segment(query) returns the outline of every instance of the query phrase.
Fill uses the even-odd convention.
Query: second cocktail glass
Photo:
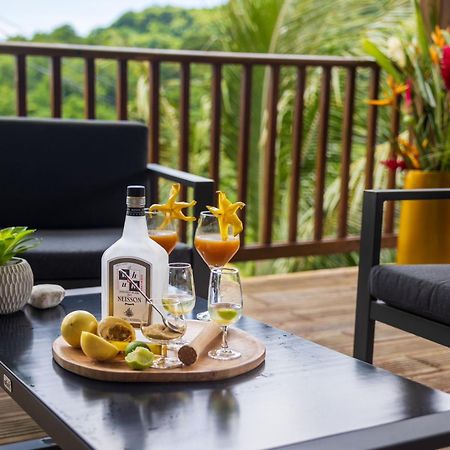
[[[165,249],[170,256],[177,243],[178,237],[176,229],[172,220],[167,217],[167,215],[161,212],[151,212],[147,209],[145,210],[147,221],[148,236]]]
[[[218,218],[208,211],[204,211],[200,213],[199,222],[195,234],[194,245],[201,256],[210,269],[217,268],[222,268],[229,262],[239,249],[240,243],[239,235],[233,236],[232,227],[228,225],[228,230],[227,239],[223,241],[220,231]],[[202,320],[211,320],[208,311],[197,314],[197,319]]]

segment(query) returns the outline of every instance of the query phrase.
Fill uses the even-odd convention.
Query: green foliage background
[[[364,55],[360,42],[368,36],[381,42],[394,31],[412,27],[412,0],[266,0],[231,0],[223,6],[212,9],[193,9],[152,7],[139,12],[128,12],[108,26],[94,30],[86,36],[80,36],[67,24],[48,33],[37,33],[29,41],[171,49],[188,49],[330,55]],[[293,69],[283,67],[279,102],[274,241],[284,241],[287,235],[291,140],[295,74]],[[298,238],[304,239],[312,238],[318,113],[321,70],[311,68],[307,73],[307,88],[305,93],[304,140],[302,159],[301,191]],[[266,135],[266,114],[267,68],[254,69],[253,76],[251,124],[252,128],[249,173],[250,186],[247,204],[247,237],[250,242],[258,242],[261,207],[261,164]],[[340,192],[339,168],[342,137],[342,115],[346,72],[336,68],[332,74],[332,89],[325,201],[325,236],[335,236]],[[222,87],[221,188],[234,196],[236,191],[239,99],[241,67],[225,66]],[[210,97],[210,69],[203,65],[193,65],[191,90],[190,171],[207,176],[209,163]],[[368,84],[369,71],[359,70],[357,80],[350,191],[349,232],[355,234],[359,232],[361,201],[364,179]],[[162,64],[161,83],[161,144],[162,162],[173,167],[177,165],[179,70],[177,64]],[[243,267],[247,273],[259,274],[353,264],[357,263],[357,254],[323,257],[293,258],[247,264]],[[28,110],[30,116],[50,117],[49,92],[49,60],[32,56],[29,60]],[[80,59],[63,59],[63,116],[69,118],[83,118],[83,63]],[[115,61],[99,60],[97,64],[97,119],[115,119]],[[148,101],[147,66],[141,63],[129,62],[129,118],[146,121],[148,116]],[[0,60],[0,115],[14,115],[14,68],[12,57],[2,56]],[[389,117],[385,111],[380,112],[377,160],[387,157],[387,134]],[[385,173],[381,166],[376,164],[375,186],[383,186]],[[15,36],[12,40],[26,41],[25,37]]]

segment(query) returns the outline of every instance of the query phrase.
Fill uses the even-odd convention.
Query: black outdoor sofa
[[[57,283],[69,288],[100,285],[100,261],[102,253],[121,236],[125,213],[126,185],[131,184],[144,184],[150,194],[155,191],[155,186],[160,177],[192,187],[197,204],[194,212],[197,217],[206,204],[214,204],[214,184],[212,180],[153,164],[147,164],[148,129],[145,125],[135,122],[16,118],[0,118],[0,178],[1,182],[0,199],[2,207],[0,215],[0,228],[11,226],[25,226],[38,229],[36,236],[42,239],[41,245],[25,254],[24,258],[28,260],[34,273],[35,283]],[[209,269],[193,249],[192,243],[180,243],[171,255],[171,261],[192,262],[198,288],[207,284]],[[156,200],[150,196],[147,204]]]

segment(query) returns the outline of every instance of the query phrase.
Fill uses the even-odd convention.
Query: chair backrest
[[[114,227],[122,225],[124,220],[126,188],[127,184],[146,184],[145,171],[147,160],[147,127],[139,123],[127,122],[109,122],[80,120],[12,118],[0,118],[0,227],[24,225],[43,229],[64,228]]]

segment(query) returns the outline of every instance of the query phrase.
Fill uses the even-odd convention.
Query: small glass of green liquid
[[[228,327],[238,321],[242,317],[243,301],[242,288],[238,269],[234,268],[213,268],[211,271],[209,288],[208,303],[208,310],[212,321],[222,327],[222,344],[220,348],[212,350],[208,353],[209,357],[220,360],[229,360],[238,358],[242,355],[238,351],[231,349],[228,345]]]

